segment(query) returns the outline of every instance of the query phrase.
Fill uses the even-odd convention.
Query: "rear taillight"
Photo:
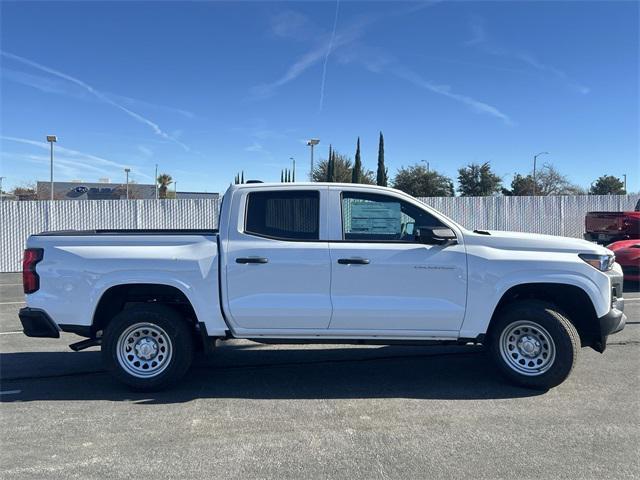
[[[36,292],[39,288],[39,276],[36,271],[36,264],[43,259],[43,249],[39,248],[29,248],[24,251],[23,264],[23,285],[24,293],[28,294]]]

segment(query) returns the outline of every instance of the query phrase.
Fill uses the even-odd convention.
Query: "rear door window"
[[[319,240],[319,210],[320,196],[318,191],[312,190],[298,190],[296,191],[272,191],[252,192],[248,194],[245,223],[245,233],[270,238],[293,241],[308,240]]]

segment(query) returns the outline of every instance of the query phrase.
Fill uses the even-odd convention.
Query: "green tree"
[[[393,187],[411,195],[417,197],[427,197],[454,196],[454,189],[452,179],[433,170],[428,170],[424,165],[418,164],[407,167],[401,167],[398,171],[393,182]]]
[[[352,174],[351,183],[361,183],[360,181],[362,177],[362,166],[360,150],[360,139],[358,136],[357,143],[354,165],[352,169]]]
[[[618,178],[614,176],[608,175],[603,175],[596,180],[591,186],[589,193],[593,195],[623,195],[627,193],[625,190],[623,182]]]
[[[170,174],[165,173],[161,173],[157,178],[157,183],[159,187],[159,198],[164,199],[168,198],[167,193],[169,185],[173,183],[173,180]]]
[[[512,180],[511,185],[511,189],[502,188],[503,195],[514,196],[528,196],[533,195],[534,188],[534,184],[532,175],[524,176],[520,174],[516,174]]]
[[[376,184],[379,186],[387,186],[388,182],[388,173],[387,169],[385,165],[384,152],[384,138],[382,132],[380,132],[379,139],[378,160],[377,165]]]
[[[458,170],[458,180],[459,184],[458,191],[463,196],[489,196],[501,191],[502,187],[502,181],[501,177],[494,173],[491,169],[489,161],[481,164],[472,163]]]
[[[327,160],[326,171],[326,175],[324,179],[325,182],[332,182],[334,177],[334,173],[335,167],[334,157],[331,145],[329,147],[329,155]]]

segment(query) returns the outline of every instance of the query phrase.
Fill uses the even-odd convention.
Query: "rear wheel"
[[[491,328],[489,335],[489,350],[500,371],[512,382],[528,388],[547,389],[557,386],[567,378],[575,365],[580,344],[579,336],[574,326],[554,305],[538,301],[528,300],[506,306],[499,314]]]
[[[116,378],[134,389],[148,391],[161,389],[177,381],[187,372],[193,358],[193,346],[192,335],[188,325],[176,311],[161,305],[140,305],[120,312],[108,325],[103,336],[102,349],[103,360],[107,368]]]

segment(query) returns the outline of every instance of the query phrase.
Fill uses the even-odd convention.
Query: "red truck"
[[[636,239],[640,239],[640,199],[636,204],[635,211],[619,212],[588,212],[585,218],[585,231],[584,238],[604,245],[621,240]]]

